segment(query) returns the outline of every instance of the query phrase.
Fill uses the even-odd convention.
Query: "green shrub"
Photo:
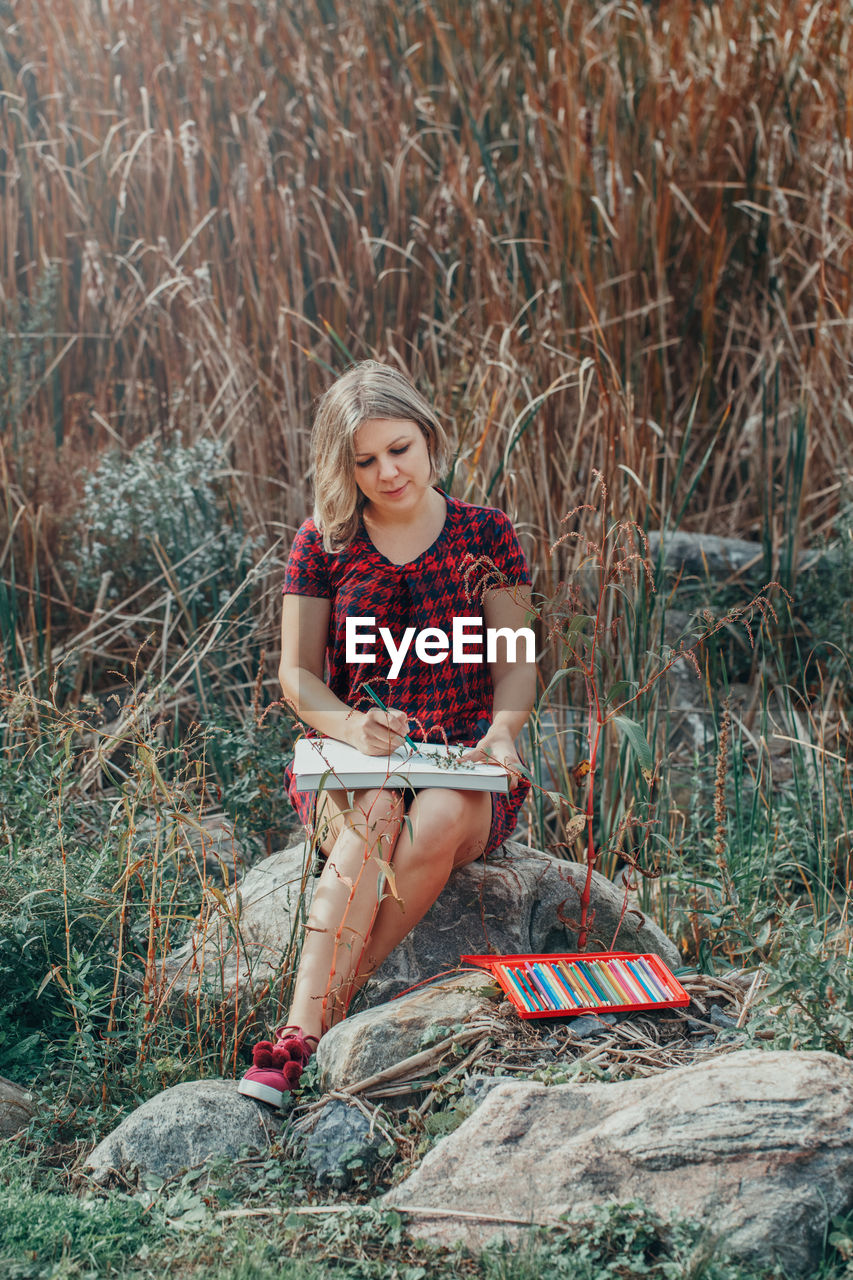
[[[849,943],[841,933],[834,937],[802,911],[790,914],[775,938],[773,958],[764,966],[767,982],[760,1004],[750,1018],[749,1032],[763,1044],[782,1049],[825,1050],[851,1058],[853,1054],[853,984],[851,980]]]
[[[230,710],[222,709],[213,713],[205,726],[205,751],[221,786],[223,807],[241,836],[249,836],[263,842],[267,852],[284,844],[290,835],[300,827],[284,788],[283,781],[284,766],[293,743],[294,721],[274,713],[259,718],[248,708],[241,716]]]
[[[77,604],[85,608],[95,603],[104,574],[109,574],[105,599],[115,601],[161,577],[164,562],[168,565],[171,584],[196,622],[211,613],[238,587],[250,569],[256,542],[242,531],[240,514],[229,502],[224,476],[225,460],[221,444],[205,437],[185,446],[178,434],[172,442],[162,445],[151,436],[127,454],[112,451],[85,480],[82,505],[75,518],[75,528],[83,537],[69,562],[77,587]]]
[[[6,724],[7,741],[0,755],[0,825],[6,837],[0,888],[0,1072],[14,1076],[19,1068],[27,1074],[37,1067],[49,1045],[66,1041],[69,1031],[69,1003],[56,975],[68,986],[67,960],[70,955],[89,985],[108,982],[111,947],[106,939],[101,947],[94,945],[105,924],[105,880],[108,876],[103,836],[110,820],[104,806],[103,829],[99,834],[94,806],[74,799],[59,800],[70,770],[59,735],[17,733]]]
[[[498,1245],[485,1249],[482,1258],[484,1280],[540,1280],[540,1276],[556,1280],[637,1280],[641,1277],[654,1277],[658,1280],[681,1280],[688,1275],[693,1280],[753,1280],[758,1274],[730,1259],[724,1240],[717,1240],[701,1223],[686,1221],[664,1222],[659,1215],[638,1202],[603,1206],[566,1215],[570,1230],[560,1237],[544,1230],[528,1237],[520,1248]],[[761,1276],[775,1274],[763,1269]]]
[[[63,1079],[69,1116],[82,1103],[84,1111],[140,1099],[189,1075],[224,1074],[238,1032],[233,1009],[219,1009],[213,996],[195,1013],[166,1007],[159,979],[163,957],[182,942],[202,904],[203,873],[190,841],[203,809],[204,775],[194,758],[168,781],[157,764],[166,751],[156,741],[156,728],[139,721],[122,742],[127,770],[123,784],[91,800],[76,786],[81,761],[86,761],[93,742],[87,725],[39,703],[40,723],[21,729],[16,694],[0,724],[0,828],[6,835],[0,890],[0,1073],[32,1083]]]

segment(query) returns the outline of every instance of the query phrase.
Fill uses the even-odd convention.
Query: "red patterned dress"
[[[365,711],[374,705],[362,689],[366,680],[386,704],[407,713],[412,736],[423,741],[475,745],[491,723],[493,688],[485,653],[485,623],[478,594],[469,592],[486,570],[466,580],[465,571],[471,557],[488,556],[508,585],[531,583],[527,562],[509,518],[500,510],[475,506],[443,494],[447,505],[446,520],[434,544],[408,564],[394,564],[375,548],[362,524],[349,547],[338,553],[326,553],[314,521],[306,519],[296,535],[286,567],[283,593],[330,599],[331,603],[325,682],[342,703]],[[468,640],[467,653],[480,652],[481,662],[453,663],[450,657],[430,665],[418,659],[412,642],[396,679],[389,679],[391,661],[378,633],[386,626],[398,646],[406,628],[439,628],[451,637],[454,617],[480,618],[480,648]],[[530,784],[523,780],[510,795],[492,794],[492,823],[485,854],[493,852],[512,832]],[[345,626],[347,617],[373,617],[374,662],[345,662]],[[296,790],[290,764],[284,773],[288,794],[304,826],[313,829],[315,794]]]

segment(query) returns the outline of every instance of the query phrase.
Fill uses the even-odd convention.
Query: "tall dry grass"
[[[657,521],[682,502],[709,446],[713,448],[686,514],[695,527],[754,534],[767,524],[778,547],[788,518],[808,537],[830,521],[850,444],[851,115],[846,102],[851,70],[848,7],[816,4],[632,4],[366,3],[355,11],[324,4],[33,1],[5,5],[0,59],[3,233],[0,248],[3,306],[32,293],[44,263],[60,264],[54,329],[43,337],[45,375],[19,412],[19,447],[5,458],[32,527],[39,502],[65,511],[75,492],[67,477],[106,447],[154,432],[213,432],[233,446],[235,484],[267,530],[292,529],[306,512],[306,443],[312,398],[348,357],[379,353],[412,369],[460,434],[456,486],[468,497],[503,503],[534,530],[538,547],[556,539],[560,515],[587,496],[594,466],[619,479],[621,510]],[[781,503],[796,416],[805,418],[802,483]],[[35,542],[47,553],[52,521],[46,511]],[[687,456],[675,489],[672,469],[683,445]]]
[[[766,573],[792,587],[799,546],[831,528],[850,455],[850,264],[853,241],[849,7],[802,3],[514,4],[311,4],[18,0],[3,7],[0,40],[0,311],[3,396],[0,614],[7,649],[34,694],[63,663],[76,669],[75,696],[112,668],[128,672],[153,662],[163,682],[180,686],[184,717],[204,708],[205,681],[228,670],[248,696],[261,651],[276,654],[278,576],[289,539],[309,508],[308,445],[312,400],[350,359],[376,354],[409,368],[455,430],[459,445],[451,481],[461,497],[501,505],[513,515],[537,571],[571,567],[547,556],[565,512],[591,499],[596,468],[608,477],[613,516],[762,538]],[[66,556],[78,538],[81,478],[108,449],[175,434],[216,437],[226,446],[231,490],[260,557],[250,627],[234,617],[229,600],[193,632],[166,560],[152,590],[117,604],[83,602]]]

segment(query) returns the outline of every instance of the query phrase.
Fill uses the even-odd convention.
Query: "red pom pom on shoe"
[[[318,1043],[318,1037],[305,1035],[299,1027],[286,1026],[276,1029],[276,1046],[287,1046],[291,1061],[300,1061],[304,1066],[312,1056]]]
[[[300,1030],[289,1029],[289,1034],[281,1034],[275,1043],[268,1040],[258,1042],[254,1047],[252,1053],[253,1066],[261,1069],[281,1071],[290,1082],[292,1088],[314,1051],[314,1047]],[[317,1038],[310,1037],[316,1043]]]
[[[294,1062],[288,1062],[282,1069],[282,1073],[287,1081],[290,1088],[295,1088],[301,1076],[303,1068],[300,1063]]]
[[[268,1068],[273,1065],[274,1049],[272,1042],[268,1041],[261,1041],[255,1045],[252,1052],[253,1062],[254,1066],[260,1068]]]
[[[310,1056],[310,1052],[301,1037],[289,1036],[278,1041],[273,1052],[277,1059],[276,1064],[292,1062],[304,1065]]]

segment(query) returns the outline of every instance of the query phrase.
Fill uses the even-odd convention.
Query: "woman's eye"
[[[409,444],[391,449],[388,451],[393,455],[398,456],[407,452],[410,446]],[[354,464],[361,469],[368,467],[373,464],[374,458],[373,457],[358,461]]]

